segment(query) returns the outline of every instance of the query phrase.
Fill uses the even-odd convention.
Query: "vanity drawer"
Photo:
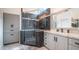
[[[49,33],[44,33],[44,39],[48,39],[50,35]]]
[[[75,46],[75,47],[79,47],[79,40],[75,39],[69,39],[69,44]]]
[[[46,37],[50,34],[46,32],[44,34],[45,38]]]

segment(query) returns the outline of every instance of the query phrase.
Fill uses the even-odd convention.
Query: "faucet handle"
[[[67,33],[70,33],[70,30],[68,28]]]
[[[63,28],[61,28],[61,32],[63,32]]]
[[[58,32],[59,32],[59,29],[55,30]]]

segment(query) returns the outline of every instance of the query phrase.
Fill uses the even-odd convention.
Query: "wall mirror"
[[[55,14],[55,12],[51,17],[51,22],[52,20],[51,24],[52,28],[79,28],[79,8],[67,8],[69,9],[65,9],[61,11],[60,12]]]

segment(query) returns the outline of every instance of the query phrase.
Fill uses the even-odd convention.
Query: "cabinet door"
[[[69,50],[79,50],[79,47],[74,47],[76,46],[69,45]]]
[[[4,33],[3,31],[4,35],[4,38],[3,43],[5,44],[17,42],[19,41],[19,26],[20,24],[19,23],[20,19],[19,21],[19,16],[17,15],[4,13],[3,15],[4,17],[4,22],[3,20],[4,24],[3,26],[4,28],[3,29]]]
[[[57,37],[56,45],[56,49],[59,50],[67,50],[68,46],[68,39],[64,37],[59,36],[55,36]]]
[[[48,40],[49,38],[48,42],[48,46],[50,50],[55,50],[56,48],[56,43],[54,39],[54,35],[50,33],[49,36]]]
[[[44,44],[47,48],[51,50],[55,50],[55,46],[54,35],[53,35],[50,33],[45,33],[44,36]]]
[[[69,50],[79,50],[79,40],[77,39],[69,39]]]

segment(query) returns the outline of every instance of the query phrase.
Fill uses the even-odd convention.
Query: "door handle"
[[[11,30],[9,31],[13,31],[15,30]]]
[[[56,36],[55,38],[54,36],[54,41],[57,42],[58,41]]]
[[[54,36],[54,40],[55,42],[55,38]]]
[[[79,43],[75,42],[76,45],[79,45]]]
[[[56,36],[55,41],[57,42],[58,41]]]
[[[15,34],[10,34],[12,36]]]

